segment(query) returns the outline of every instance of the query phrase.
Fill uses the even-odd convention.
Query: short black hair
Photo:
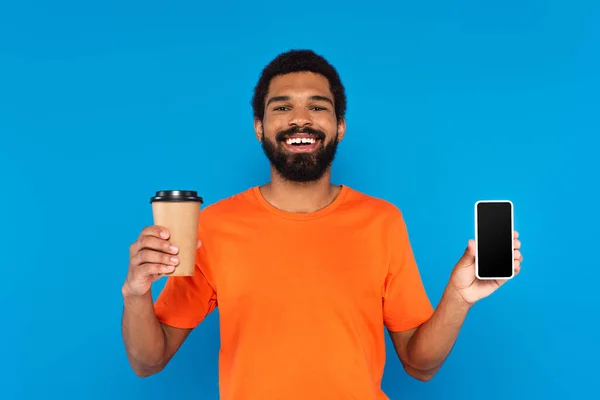
[[[280,54],[269,63],[263,70],[257,84],[254,89],[254,93],[252,99],[252,106],[255,119],[263,120],[265,107],[265,102],[271,80],[277,76],[297,72],[312,72],[322,75],[328,79],[331,91],[334,97],[334,105],[336,116],[339,122],[345,117],[346,107],[346,98],[345,89],[336,70],[325,58],[311,50],[291,50]]]

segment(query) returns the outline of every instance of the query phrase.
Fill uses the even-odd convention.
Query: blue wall
[[[128,263],[128,248],[144,226],[152,223],[149,198],[157,189],[186,187],[199,190],[208,204],[268,179],[268,164],[254,137],[249,100],[260,69],[278,53],[293,48],[313,48],[336,65],[348,90],[348,131],[335,166],[334,180],[394,202],[403,210],[428,294],[437,305],[450,271],[473,234],[473,204],[477,199],[506,198],[513,200],[525,258],[521,275],[472,309],[449,360],[433,381],[424,384],[407,377],[390,349],[383,387],[394,398],[453,399],[548,399],[587,398],[597,390],[597,365],[598,271],[599,177],[600,2],[497,1],[407,2],[402,5],[305,2],[252,4],[115,2],[4,2],[0,9],[0,237],[4,285],[2,289],[0,399],[35,399],[55,395],[62,399],[161,399],[168,395],[217,399],[218,314],[213,314],[195,331],[164,373],[145,380],[136,377],[127,364],[120,336],[121,288]]]

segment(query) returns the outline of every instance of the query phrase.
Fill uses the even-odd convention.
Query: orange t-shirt
[[[393,331],[401,331],[417,327],[431,316],[433,309],[427,296],[410,246],[408,234],[401,212],[390,203],[342,186],[341,192],[330,205],[314,213],[291,213],[277,209],[263,198],[257,186],[204,208],[200,217],[199,237],[203,244],[197,252],[197,269],[194,277],[169,277],[155,304],[156,317],[163,323],[179,328],[194,328],[218,305],[220,321],[221,348],[219,358],[219,386],[222,399],[362,399],[388,399],[381,389],[385,358],[384,326]]]

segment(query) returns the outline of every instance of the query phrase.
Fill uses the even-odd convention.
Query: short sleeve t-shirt
[[[198,236],[203,243],[197,253],[197,269],[194,277],[169,277],[155,303],[155,312],[161,322],[178,328],[194,328],[218,306],[220,321],[221,348],[219,358],[219,386],[222,399],[362,399],[388,399],[381,389],[385,360],[385,330],[400,331],[415,328],[431,317],[433,309],[423,285],[410,244],[408,233],[402,214],[393,204],[344,186],[334,201],[321,210],[311,213],[291,213],[276,208],[266,201],[257,186],[203,208],[200,215]]]

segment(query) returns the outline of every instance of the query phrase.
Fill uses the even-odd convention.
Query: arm
[[[136,374],[141,377],[147,377],[161,371],[175,354],[190,333],[192,329],[179,329],[160,323],[155,314],[150,291],[140,296],[130,294],[123,290],[124,306],[122,321],[122,334],[129,363]]]
[[[490,295],[508,280],[495,280],[481,281],[476,278],[475,269],[475,244],[474,240],[469,240],[467,248],[461,258],[454,267],[448,284],[437,308],[429,319],[414,329],[392,332],[390,334],[395,349],[407,373],[416,378],[425,381],[430,380],[441,367],[451,351],[470,308],[478,301]],[[518,232],[514,231],[514,256],[515,276],[520,272],[522,259],[521,244],[518,238]]]
[[[448,285],[437,308],[431,318],[416,328],[398,332],[389,331],[394,348],[404,368],[409,375],[422,381],[428,381],[437,373],[450,353],[455,343],[463,323],[470,308],[469,304],[465,302],[457,291]]]
[[[122,289],[124,304],[122,319],[122,334],[127,356],[132,368],[138,376],[145,377],[158,373],[164,368],[178,350],[192,330],[200,323],[204,317],[216,307],[216,295],[202,272],[198,270],[191,278],[169,277],[156,302],[152,300],[151,285],[164,274],[173,271],[177,263],[170,258],[177,253],[177,249],[170,249],[171,244],[159,234],[169,232],[153,225],[144,229],[138,240],[130,246],[130,262],[128,275]],[[198,240],[198,260],[205,264],[205,255]]]

